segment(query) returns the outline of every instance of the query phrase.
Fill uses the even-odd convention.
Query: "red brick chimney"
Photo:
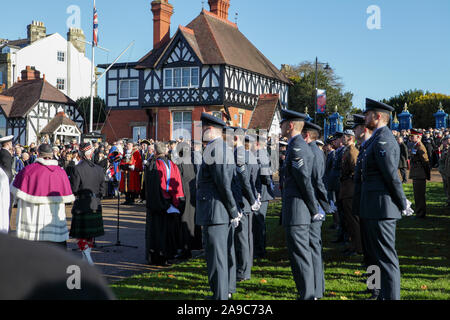
[[[35,67],[27,66],[26,65],[26,69],[21,71],[21,75],[22,81],[28,81],[40,79],[40,71],[36,70]]]
[[[230,0],[208,0],[208,2],[210,6],[210,12],[216,15],[220,18],[227,20],[228,19],[228,15],[230,4]]]
[[[153,13],[154,18],[153,19],[154,22],[153,27],[153,48],[158,49],[170,40],[170,20],[173,13],[173,6],[167,2],[169,0],[155,0],[151,2],[151,10]]]

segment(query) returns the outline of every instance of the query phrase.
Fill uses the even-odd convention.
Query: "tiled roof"
[[[12,97],[4,96],[0,95],[0,108],[2,109],[5,116],[8,117],[10,113],[14,100],[14,98]]]
[[[20,48],[22,48],[29,45],[29,40],[27,39],[20,39],[16,40],[4,40],[6,41],[0,44],[0,49],[4,47],[10,46]]]
[[[270,130],[277,108],[280,104],[279,103],[279,94],[264,94],[259,96],[258,102],[255,108],[250,121],[248,128],[251,129],[259,129]]]
[[[172,39],[180,32],[182,33],[203,64],[213,65],[214,64],[233,66],[247,70],[288,83],[289,79],[282,73],[242,34],[234,23],[220,18],[204,9],[198,17],[197,17],[185,27],[180,27],[178,31]],[[171,41],[159,49],[150,52],[140,60],[137,68],[154,68],[156,63],[166,48],[170,45]]]
[[[40,133],[44,134],[48,133],[49,134],[53,134],[61,125],[65,125],[74,126],[78,128],[77,124],[70,119],[62,112],[60,112],[42,129]]]
[[[5,96],[10,97],[14,99],[11,107],[7,116],[12,118],[17,117],[23,117],[40,101],[51,102],[69,105],[76,105],[76,102],[75,102],[63,93],[43,79],[38,79],[34,80],[16,82],[12,87],[5,91],[0,95],[0,99]]]

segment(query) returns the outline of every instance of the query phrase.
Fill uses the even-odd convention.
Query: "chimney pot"
[[[216,15],[220,18],[226,20],[228,19],[229,10],[230,4],[230,0],[208,0],[208,2],[210,6],[210,12]]]
[[[166,0],[156,0],[151,2],[151,10],[153,14],[153,48],[157,49],[161,47],[170,40],[170,31],[171,17],[173,13],[173,6]]]
[[[22,77],[22,81],[30,81],[40,79],[40,71],[36,70],[35,67],[27,66],[26,66],[25,70],[22,70],[21,73]]]

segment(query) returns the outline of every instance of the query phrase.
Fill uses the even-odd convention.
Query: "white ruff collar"
[[[45,166],[58,166],[58,161],[54,160],[46,160],[42,158],[37,158],[35,162],[39,163]]]

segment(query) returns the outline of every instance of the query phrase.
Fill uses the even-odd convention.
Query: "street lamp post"
[[[314,115],[314,122],[316,122],[317,110],[317,102],[318,84],[318,65],[321,64],[321,65],[325,64],[324,70],[329,70],[331,69],[328,63],[323,63],[318,61],[318,57],[316,57],[315,64],[315,82],[314,101],[315,110]]]

